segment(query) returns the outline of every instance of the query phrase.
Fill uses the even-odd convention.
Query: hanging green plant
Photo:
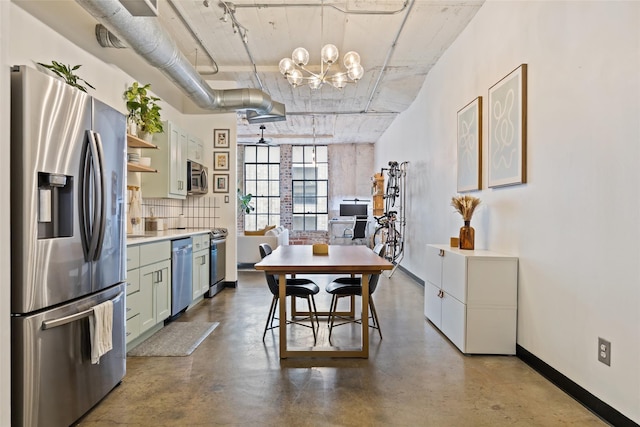
[[[87,92],[86,87],[79,83],[82,82],[87,86],[95,90],[93,86],[85,80],[74,74],[74,71],[80,68],[82,65],[77,65],[73,66],[62,64],[53,60],[51,64],[46,64],[38,62],[38,66],[39,65],[50,70],[55,74],[64,79],[66,83],[84,92]]]
[[[163,126],[160,113],[161,107],[156,103],[161,99],[149,94],[151,84],[141,85],[135,81],[124,93],[125,99],[130,121],[136,123],[140,132],[147,133],[159,133],[163,132]]]

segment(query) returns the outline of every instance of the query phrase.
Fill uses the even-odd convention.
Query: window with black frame
[[[292,197],[293,201],[292,214],[292,230],[309,231],[328,231],[328,146],[292,146]]]
[[[261,229],[269,225],[280,225],[280,146],[254,146],[246,145],[244,149],[244,194],[252,194],[251,204],[256,208],[244,217],[245,230],[254,230]]]

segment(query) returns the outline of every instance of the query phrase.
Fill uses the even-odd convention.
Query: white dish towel
[[[113,302],[109,300],[93,307],[93,315],[89,317],[91,345],[91,364],[99,364],[101,357],[113,348],[112,330],[113,328]]]

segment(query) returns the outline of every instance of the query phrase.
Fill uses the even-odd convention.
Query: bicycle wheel
[[[379,244],[386,244],[387,235],[386,228],[381,226],[376,229],[372,237],[372,247],[374,247]]]
[[[395,262],[400,256],[403,250],[403,240],[401,235],[399,231],[394,226],[389,232],[388,239],[387,237],[386,258],[391,262]]]

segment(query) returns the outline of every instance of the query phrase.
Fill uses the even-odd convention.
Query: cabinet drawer
[[[139,269],[135,269],[127,272],[127,284],[126,291],[127,295],[131,294],[140,290]]]
[[[466,353],[466,337],[467,333],[466,328],[467,323],[466,314],[466,306],[450,295],[445,292],[442,301],[442,311],[441,330],[451,341],[455,345],[464,353]]]
[[[140,335],[140,315],[135,315],[137,316],[132,317],[126,321],[126,342],[127,344],[136,338]]]
[[[208,249],[209,245],[209,234],[198,234],[200,235],[196,235],[192,236],[193,247],[193,251],[194,253],[201,250]]]
[[[140,313],[141,292],[135,292],[126,296],[126,319],[129,319],[134,316]]]
[[[165,240],[163,241],[140,245],[140,266],[144,266],[165,260],[170,259],[171,257],[171,240]]]
[[[442,289],[446,292],[452,295],[461,302],[466,304],[467,300],[467,257],[464,255],[450,251],[445,251],[445,256],[443,257],[442,278]]]
[[[130,269],[138,268],[140,264],[140,250],[139,246],[127,246],[127,270],[132,270]]]
[[[443,250],[436,248],[432,246],[428,245],[426,249],[426,281],[430,282],[436,286],[441,287],[442,267],[442,261],[444,253]]]

